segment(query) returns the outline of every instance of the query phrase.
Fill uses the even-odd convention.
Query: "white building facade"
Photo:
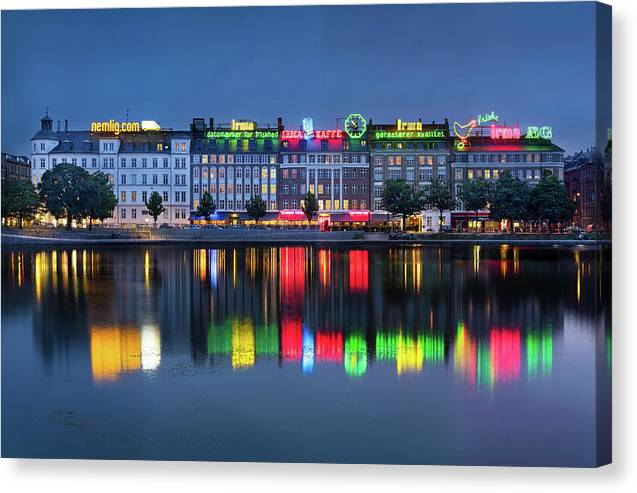
[[[53,122],[47,114],[41,121],[41,128],[32,139],[32,179],[35,186],[40,183],[45,172],[62,163],[69,163],[83,168],[92,173],[100,171],[107,175],[114,189],[118,202],[112,217],[104,223],[125,226],[149,225],[154,223],[144,204],[154,190],[162,197],[165,211],[157,220],[157,224],[183,225],[188,224],[189,211],[190,165],[190,133],[170,130],[158,130],[146,131],[139,129],[123,132],[72,131],[65,120],[64,130],[53,130]],[[55,222],[53,218],[47,217],[47,221]]]

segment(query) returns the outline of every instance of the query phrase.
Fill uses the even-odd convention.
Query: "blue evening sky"
[[[463,4],[309,7],[2,11],[2,151],[29,155],[31,139],[47,106],[53,120],[69,120],[70,129],[87,129],[91,120],[124,119],[127,107],[133,120],[152,119],[164,127],[187,129],[192,117],[214,117],[219,123],[241,118],[272,124],[280,114],[287,128],[296,128],[304,116],[314,116],[316,128],[334,128],[336,118],[357,111],[379,123],[413,119],[462,121],[493,109],[505,122],[526,125],[552,125],[555,142],[570,152],[593,145],[596,133],[604,138],[610,124],[610,30],[597,23],[595,3]],[[595,55],[599,52],[598,85],[600,96],[596,120],[595,99]]]

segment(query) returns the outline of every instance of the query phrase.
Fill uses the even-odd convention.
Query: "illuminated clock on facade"
[[[366,132],[367,128],[367,124],[365,119],[362,115],[358,114],[350,114],[345,120],[344,127],[345,131],[351,138],[358,139]]]

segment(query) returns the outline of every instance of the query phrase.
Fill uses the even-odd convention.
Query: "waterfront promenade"
[[[203,244],[207,243],[220,244],[271,244],[276,245],[291,244],[469,244],[554,245],[580,245],[611,244],[610,236],[597,237],[572,234],[514,234],[422,233],[418,234],[352,231],[341,231],[323,232],[315,230],[219,229],[132,229],[96,228],[92,231],[44,228],[19,230],[2,228],[2,245],[93,244],[118,245],[135,244]]]

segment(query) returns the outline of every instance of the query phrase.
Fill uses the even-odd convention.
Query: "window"
[[[126,191],[122,191],[121,194],[121,202],[124,203],[126,202],[127,194],[126,196]]]
[[[145,185],[147,184],[147,176],[148,175],[144,174],[142,176],[142,184]]]
[[[145,203],[147,202],[148,196],[148,192],[146,191],[142,191],[142,202]]]
[[[137,160],[136,158],[131,158],[131,164],[132,168],[136,168]]]
[[[166,202],[167,203],[169,198],[168,196],[168,192],[166,191],[164,191],[163,194],[163,202]]]
[[[157,185],[158,183],[158,176],[157,174],[153,174],[152,177],[152,181],[153,185]]]
[[[462,169],[456,169],[455,172],[455,179],[458,180],[462,180]]]
[[[121,183],[122,185],[126,185],[126,174],[122,174],[121,177]]]
[[[87,158],[81,158],[81,166],[84,168],[88,167],[87,166]],[[44,167],[44,161],[42,158],[41,163],[41,167]],[[122,166],[125,167],[125,166],[126,165]]]
[[[147,158],[142,158],[142,168],[146,168],[147,166]]]
[[[121,219],[126,219],[126,210],[125,208],[121,208],[120,211],[120,215]]]
[[[131,194],[131,202],[133,202],[133,203],[137,201],[137,193],[136,191],[132,191]]]

